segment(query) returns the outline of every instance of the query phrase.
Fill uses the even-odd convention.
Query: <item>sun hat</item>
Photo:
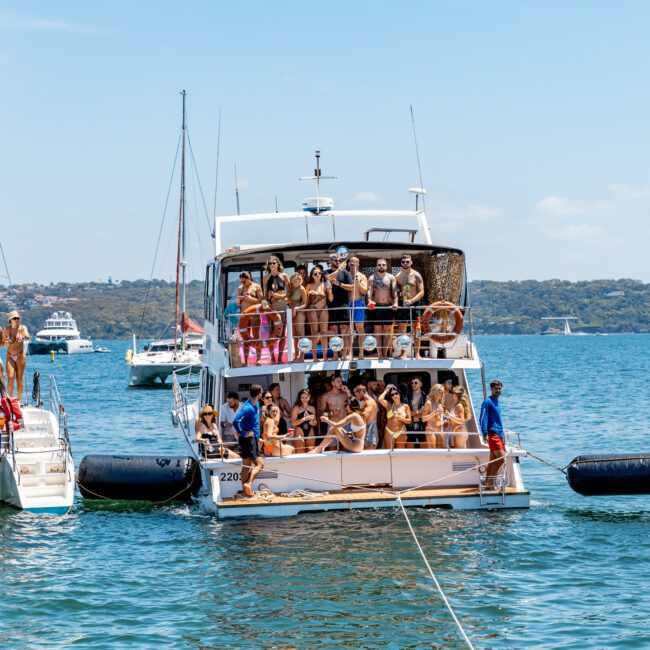
[[[213,407],[209,405],[205,405],[201,410],[199,414],[199,418],[200,418],[207,414],[213,414],[215,417],[218,416],[218,411],[214,409],[213,408]]]
[[[16,318],[20,319],[21,318],[19,312],[16,310],[12,310],[14,311],[9,312],[7,316],[8,323],[9,322],[14,318]]]

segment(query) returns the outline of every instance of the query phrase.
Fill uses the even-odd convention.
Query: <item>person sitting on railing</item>
[[[445,393],[444,388],[441,384],[434,384],[429,393],[428,399],[421,412],[421,420],[426,423],[425,434],[428,448],[445,448],[444,431],[445,419],[443,402]]]
[[[309,320],[312,338],[312,352],[314,361],[317,357],[317,346],[320,341],[324,361],[327,357],[327,349],[328,341],[327,337],[328,323],[327,299],[333,298],[331,288],[328,289],[323,279],[323,271],[318,266],[314,266],[311,271],[309,277],[309,283],[306,288],[308,300],[307,314]]]
[[[411,411],[412,421],[410,429],[413,432],[407,442],[407,448],[414,448],[416,442],[419,448],[428,447],[428,442],[424,433],[425,427],[426,426],[422,419],[422,415],[426,413],[425,407],[427,402],[427,395],[422,389],[422,378],[415,376],[410,381],[410,392],[407,393],[406,401]]]
[[[411,423],[411,414],[409,406],[403,403],[400,392],[394,385],[388,384],[385,390],[378,399],[380,405],[386,409],[386,425],[384,435],[384,448],[388,449],[397,448],[405,448],[407,441],[406,425]]]
[[[352,390],[355,397],[360,403],[362,408],[361,413],[366,423],[366,434],[364,444],[364,449],[376,449],[379,443],[379,437],[377,425],[378,406],[377,401],[369,395],[365,385],[359,384]]]
[[[393,321],[393,313],[388,309],[398,310],[398,298],[395,277],[387,271],[388,267],[386,259],[381,258],[376,261],[376,271],[368,278],[368,309],[367,320],[369,324],[374,327],[374,332],[377,339],[377,345],[378,359],[385,359],[389,357],[389,345],[392,350],[392,345],[389,339]]]
[[[244,356],[244,365],[247,366],[249,354],[251,347],[256,351],[256,365],[260,365],[262,344],[260,336],[260,332],[261,318],[258,311],[254,311],[249,315],[245,314],[247,309],[259,307],[263,299],[263,292],[261,287],[252,281],[251,274],[247,271],[242,271],[239,277],[241,281],[236,293],[236,300],[239,311],[244,315],[240,318],[239,329],[242,340]]]
[[[338,441],[345,450],[349,452],[356,453],[363,451],[366,432],[366,423],[361,413],[361,405],[357,399],[353,397],[344,402],[347,414],[341,420],[336,421],[324,415],[320,419],[322,422],[330,427],[327,434],[320,444],[308,453],[321,453],[331,444]]]
[[[420,306],[425,292],[422,275],[412,268],[412,259],[410,254],[404,253],[401,259],[401,270],[395,277],[401,307],[396,311],[395,318],[398,333],[407,333],[407,327],[411,326],[411,333],[415,335],[415,326],[419,312],[412,308]],[[415,356],[420,360],[420,339],[415,337]],[[407,358],[407,351],[402,351],[400,358]]]
[[[353,281],[353,286],[352,290],[348,292],[349,304],[352,314],[352,320],[357,334],[358,348],[358,357],[363,359],[364,353],[363,341],[365,337],[364,325],[366,308],[365,303],[365,297],[368,292],[368,280],[366,276],[358,270],[360,262],[358,257],[351,257],[348,264],[349,271]],[[352,345],[354,333],[349,336],[349,348],[346,349],[346,358],[352,359]]]
[[[294,447],[283,442],[288,436],[288,433],[282,434],[280,432],[279,424],[282,418],[279,408],[274,403],[266,409],[267,415],[262,426],[262,431],[261,436],[263,440],[263,449],[266,456],[282,457],[290,455],[295,452]]]
[[[303,389],[298,392],[294,406],[291,415],[291,423],[294,428],[294,439],[293,443],[298,453],[302,453],[305,449],[309,451],[314,448],[316,433],[316,411],[311,401],[311,396],[308,389]]]
[[[285,328],[286,311],[288,304],[287,298],[289,285],[289,279],[284,270],[281,260],[276,256],[271,256],[267,261],[264,268],[263,286],[264,296],[270,305],[272,310],[279,313],[282,323],[282,328],[279,337],[275,338],[272,334],[273,328],[269,328],[270,334],[267,342],[272,364],[281,362],[283,353],[286,333]],[[278,341],[277,352],[277,360],[275,353],[275,344],[276,340]]]
[[[464,388],[460,386],[456,386],[451,390],[453,404],[452,409],[445,414],[450,421],[454,444],[454,448],[466,448],[468,437],[466,423],[472,419],[472,414],[469,400]]]
[[[297,361],[302,361],[303,353],[299,350],[298,345],[299,339],[305,336],[305,311],[308,303],[307,296],[307,292],[303,284],[303,276],[299,273],[293,273],[290,279],[290,287],[289,302],[292,312],[292,317],[293,337],[295,353]]]
[[[206,459],[236,459],[240,458],[239,454],[226,447],[221,437],[217,423],[218,412],[209,405],[205,405],[201,410],[195,424],[195,440],[201,448]]]

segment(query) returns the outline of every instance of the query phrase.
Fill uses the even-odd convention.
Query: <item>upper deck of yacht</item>
[[[275,366],[270,371],[298,370],[297,363],[312,370],[333,370],[348,367],[394,367],[418,365],[443,368],[480,367],[471,335],[471,317],[466,294],[465,258],[462,250],[434,244],[424,210],[335,210],[330,199],[317,198],[305,200],[306,209],[301,211],[222,216],[215,218],[215,257],[206,274],[205,319],[214,325],[213,334],[227,357],[226,372],[233,377],[254,374],[256,366]],[[412,258],[412,269],[422,277],[423,297],[403,309],[404,294],[394,299],[401,306],[370,304],[365,295],[348,294],[349,303],[356,302],[355,308],[333,310],[332,305],[304,304],[297,311],[291,300],[292,286],[286,286],[286,300],[270,304],[262,294],[263,304],[241,306],[238,293],[242,272],[264,291],[269,257],[278,257],[287,281],[303,266],[308,277],[302,282],[305,287],[313,269],[318,266],[328,275],[331,255],[337,255],[345,267],[352,258],[358,258],[358,271],[369,280],[375,276],[377,259],[386,259],[388,274],[395,278],[402,271],[401,260],[405,254]],[[327,311],[327,324],[323,330],[323,311]],[[452,307],[435,309],[441,302]],[[394,295],[401,293],[397,282]]]

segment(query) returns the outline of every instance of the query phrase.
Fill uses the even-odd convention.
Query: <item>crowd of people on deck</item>
[[[449,379],[433,385],[428,393],[424,390],[422,376],[410,374],[408,391],[403,392],[395,385],[363,375],[356,375],[347,385],[337,373],[326,378],[314,373],[309,379],[309,388],[300,389],[291,403],[282,395],[280,383],[273,383],[261,391],[255,402],[259,418],[259,453],[264,456],[288,456],[295,453],[316,453],[339,450],[353,453],[380,448],[389,449],[421,448],[425,449],[466,448],[468,440],[467,424],[472,418],[472,410],[466,390]],[[203,407],[196,421],[195,434],[206,458],[239,458],[240,436],[236,421],[244,404],[237,392],[231,391],[218,411],[209,405]]]
[[[5,386],[9,397],[14,397],[14,385],[16,389],[16,396],[19,400],[22,395],[26,360],[25,343],[31,338],[27,329],[22,323],[19,312],[14,310],[7,315],[8,326],[0,330],[0,346],[6,346],[6,358],[4,366],[0,356],[0,379],[4,388]]]
[[[255,364],[260,365],[262,347],[268,347],[271,363],[279,363],[286,348],[286,311],[291,311],[295,357],[298,361],[304,359],[306,353],[298,344],[304,336],[310,337],[313,359],[319,354],[325,357],[330,339],[339,335],[343,341],[342,349],[332,351],[335,359],[351,359],[356,334],[358,357],[364,357],[364,338],[369,334],[374,334],[377,340],[376,353],[379,359],[385,359],[393,356],[391,333],[406,333],[409,327],[415,330],[425,294],[423,276],[414,268],[411,255],[405,252],[401,257],[399,273],[392,275],[386,258],[377,259],[374,271],[368,277],[359,270],[360,262],[358,257],[344,258],[334,252],[329,257],[329,268],[324,268],[323,264],[314,263],[309,273],[306,265],[297,265],[291,276],[286,273],[281,259],[275,255],[270,256],[264,265],[261,284],[254,282],[251,272],[245,270],[240,273],[235,302],[240,315],[239,330],[243,346],[244,364],[248,366],[250,352],[255,351]],[[264,341],[260,335],[262,323],[261,310],[268,314],[268,338]],[[415,357],[420,358],[420,340],[415,336]],[[400,350],[400,356],[405,357],[408,351]]]

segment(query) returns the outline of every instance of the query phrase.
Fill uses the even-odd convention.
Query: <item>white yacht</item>
[[[50,376],[48,406],[44,409],[40,399],[40,389],[35,390],[36,404],[20,406],[18,414],[10,413],[8,418],[4,408],[0,413],[1,432],[0,441],[0,500],[16,508],[39,514],[66,514],[73,505],[75,490],[75,469],[68,435],[66,411],[61,402],[54,378]],[[6,397],[2,397],[3,405],[7,406]]]
[[[180,201],[178,254],[176,266],[176,312],[174,320],[174,331],[175,335],[173,339],[155,341],[138,353],[135,334],[133,340],[133,348],[127,351],[125,359],[127,366],[127,382],[129,387],[165,385],[167,380],[173,373],[181,369],[191,378],[201,372],[201,353],[204,341],[202,327],[190,319],[186,312],[186,261],[185,184],[186,119],[185,105],[186,93],[182,90],[182,129]]]
[[[317,156],[317,198],[306,200],[301,211],[215,217],[215,258],[208,264],[205,289],[205,348],[198,401],[193,401],[175,380],[173,421],[182,429],[191,453],[201,467],[202,485],[198,498],[202,510],[222,518],[283,516],[306,512],[340,509],[393,507],[400,501],[406,506],[464,509],[529,508],[530,495],[523,482],[520,459],[525,454],[515,433],[506,432],[506,460],[494,486],[485,482],[489,451],[478,430],[476,404],[471,398],[467,372],[479,373],[483,389],[479,404],[486,394],[483,366],[474,341],[466,279],[465,255],[461,250],[433,243],[426,215],[416,202],[425,192],[415,187],[416,210],[336,210],[332,199],[320,197],[320,168]],[[404,395],[414,378],[420,379],[424,391],[447,380],[464,388],[470,399],[471,418],[466,424],[466,435],[441,430],[436,442],[422,442],[421,432],[406,430],[406,441],[384,447],[380,431],[380,448],[351,453],[340,450],[264,457],[265,466],[253,485],[256,495],[248,498],[241,495],[242,460],[210,458],[194,442],[194,422],[202,405],[222,405],[229,391],[237,391],[244,400],[251,384],[279,384],[282,394],[292,405],[299,390],[306,388],[317,398],[331,375],[339,375],[351,388],[359,383],[381,382],[395,385]],[[388,260],[388,272],[398,274],[403,253],[408,253],[424,281],[424,301],[410,310],[405,334],[389,329],[389,348],[397,353],[382,359],[372,350],[377,347],[377,331],[369,322],[381,307],[362,305],[366,315],[365,332],[354,338],[351,359],[336,358],[344,346],[344,334],[331,336],[319,355],[310,328],[294,323],[290,308],[282,315],[286,328],[286,348],[273,353],[278,341],[268,337],[278,313],[262,302],[255,314],[262,322],[260,338],[253,342],[250,358],[231,314],[241,271],[247,271],[258,285],[262,283],[265,264],[272,254],[281,260],[289,277],[299,265],[325,265],[331,253],[360,258],[359,271],[370,277],[379,257]],[[223,250],[224,227],[233,232],[233,223],[244,238],[251,239],[259,232],[264,243],[275,235],[297,243],[277,244],[248,242]],[[385,308],[386,322],[393,321],[391,308]],[[251,308],[238,316],[250,318]]]
[[[91,340],[82,338],[76,323],[70,312],[55,312],[45,321],[45,327],[36,333],[36,337],[28,343],[28,354],[48,354],[52,351],[65,354],[89,353],[93,352],[93,345]]]

